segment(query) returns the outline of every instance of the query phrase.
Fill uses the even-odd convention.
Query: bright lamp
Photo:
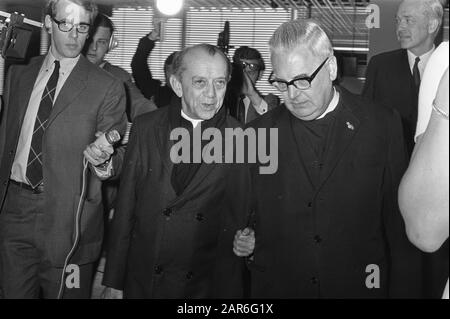
[[[163,14],[168,16],[172,16],[176,15],[180,12],[183,7],[184,3],[184,0],[156,0],[156,5],[158,10]]]

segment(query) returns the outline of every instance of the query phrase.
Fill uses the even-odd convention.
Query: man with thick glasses
[[[240,122],[244,124],[253,120],[278,106],[279,102],[279,98],[273,94],[263,95],[256,89],[256,83],[261,77],[265,69],[265,63],[259,51],[253,48],[246,46],[242,46],[236,50],[233,56],[233,70],[226,99],[226,103],[230,109],[230,114],[237,118]]]
[[[406,166],[406,155],[403,143],[400,118],[395,111],[370,104],[342,88],[332,85],[337,75],[337,65],[330,40],[318,24],[310,20],[296,20],[284,24],[276,30],[270,41],[271,58],[274,72],[269,81],[282,93],[285,105],[259,118],[249,125],[255,128],[278,128],[278,171],[272,175],[259,175],[257,169],[252,169],[254,212],[253,228],[236,232],[234,252],[239,256],[248,256],[251,273],[251,292],[253,298],[366,298],[417,297],[420,284],[420,253],[408,242],[396,199],[397,187]]]
[[[94,65],[80,55],[97,12],[97,7],[92,2],[84,0],[48,0],[45,10],[45,27],[51,36],[51,44],[48,54],[32,59],[28,65],[11,67],[5,86],[5,107],[0,129],[0,288],[4,298],[55,298],[59,295],[65,298],[88,298],[90,293],[94,262],[98,259],[103,239],[103,225],[101,181],[97,176],[99,168],[94,167],[109,161],[115,167],[121,167],[112,147],[98,148],[94,143],[96,133],[117,129],[122,135],[126,128],[125,95],[123,84]],[[90,163],[86,175],[86,190],[81,212],[80,237],[75,253],[70,260],[74,285],[66,285],[66,280],[61,281],[65,261],[75,242],[75,222],[82,191],[84,158]],[[107,170],[103,177],[112,172]]]

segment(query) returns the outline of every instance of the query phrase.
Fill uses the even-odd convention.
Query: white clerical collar
[[[328,107],[324,113],[319,117],[316,120],[324,118],[328,113],[330,113],[335,110],[339,102],[340,93],[333,87],[334,93],[334,95]]]
[[[192,124],[195,129],[197,127],[199,123],[203,122],[203,120],[194,119],[185,114],[185,113],[182,109],[181,111],[181,116],[185,119],[192,123]]]

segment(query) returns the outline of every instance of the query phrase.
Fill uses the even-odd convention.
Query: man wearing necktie
[[[82,191],[84,156],[90,164],[86,176],[86,191],[81,211],[80,240],[69,263],[77,268],[76,274],[79,285],[69,286],[63,280],[64,298],[89,298],[94,263],[99,257],[103,236],[103,218],[101,204],[101,177],[110,176],[112,167],[120,167],[121,156],[110,156],[115,151],[111,146],[101,150],[95,146],[96,133],[115,129],[122,135],[126,128],[125,93],[122,83],[92,64],[80,54],[87,38],[97,12],[97,6],[86,0],[48,0],[45,10],[45,27],[51,35],[51,44],[48,54],[32,59],[28,65],[11,67],[5,86],[5,107],[0,128],[0,296],[6,298],[57,298],[65,261],[74,243],[75,233],[75,219]],[[109,162],[105,175],[97,166]]]
[[[364,91],[364,96],[378,103],[397,109],[401,116],[403,124],[403,130],[409,156],[413,152],[418,114],[418,96],[421,80],[428,61],[435,49],[435,39],[441,27],[443,15],[443,7],[440,0],[404,0],[400,5],[397,12],[397,35],[401,49],[380,54],[373,57],[368,66]],[[440,298],[442,291],[441,283],[448,277],[449,271],[448,240],[438,252],[424,255],[425,262],[424,267],[425,278],[424,297],[431,298]]]
[[[371,58],[367,69],[366,80],[363,95],[377,103],[397,109],[401,115],[406,143],[409,154],[411,155],[414,145],[415,126],[417,121],[418,105],[418,93],[421,79],[426,65],[435,48],[434,42],[442,24],[443,8],[440,0],[404,0],[399,6],[396,17],[397,23],[396,32],[401,49],[379,54]]]
[[[233,59],[233,71],[231,80],[229,86],[229,90],[226,101],[231,109],[231,113],[243,124],[247,123],[266,113],[279,105],[279,98],[273,94],[261,95],[256,88],[256,83],[261,77],[265,69],[265,64],[259,51],[253,48],[246,46],[242,46],[236,50]]]

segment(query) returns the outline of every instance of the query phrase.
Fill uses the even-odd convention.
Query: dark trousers
[[[11,299],[57,298],[61,280],[62,268],[53,267],[45,257],[44,208],[44,194],[35,194],[14,184],[10,184],[3,208],[0,215],[0,297]],[[84,266],[79,266],[79,288],[65,288],[63,298],[68,299],[82,299],[89,298],[90,294],[94,267],[92,263]]]

